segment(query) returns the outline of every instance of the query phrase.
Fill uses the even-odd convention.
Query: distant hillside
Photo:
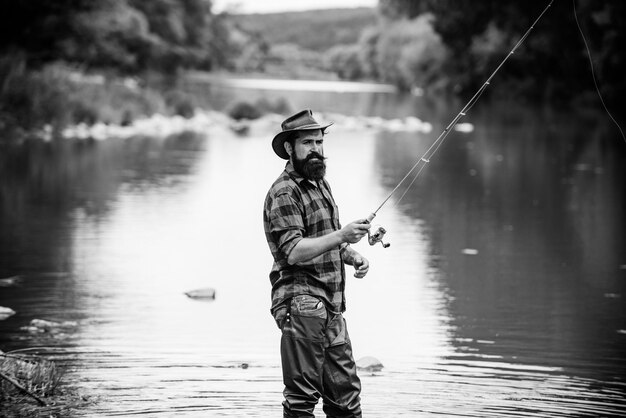
[[[292,12],[265,14],[232,15],[232,19],[236,22],[239,27],[249,33],[258,34],[271,45],[290,43],[296,44],[305,49],[323,52],[335,45],[342,44],[353,44],[357,42],[361,33],[364,28],[375,25],[377,21],[377,12],[375,8],[354,8],[350,9],[334,9],[299,12]]]

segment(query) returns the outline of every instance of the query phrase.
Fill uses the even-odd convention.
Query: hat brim
[[[329,123],[327,124],[321,125],[303,128],[300,128],[282,131],[275,136],[272,141],[272,147],[275,153],[281,158],[285,160],[289,160],[289,155],[285,149],[284,143],[289,137],[291,133],[299,131],[322,130],[323,134],[327,128],[334,123]]]

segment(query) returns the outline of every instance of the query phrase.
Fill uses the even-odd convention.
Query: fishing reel
[[[390,243],[386,243],[382,241],[386,232],[385,228],[379,225],[373,227],[374,230],[371,234],[369,230],[368,232],[368,240],[369,244],[373,246],[374,245],[378,242],[382,243],[383,248],[388,248],[390,245]]]
[[[379,242],[382,244],[383,248],[387,248],[391,245],[382,241],[387,231],[384,227],[380,225],[376,225],[368,230],[368,243],[372,246]],[[367,218],[367,222],[370,223],[375,218],[375,214],[371,213]]]

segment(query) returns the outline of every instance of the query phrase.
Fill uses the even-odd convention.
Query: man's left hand
[[[353,265],[355,269],[354,277],[359,278],[363,278],[367,273],[369,269],[369,261],[364,257],[360,255],[355,255],[353,261]]]

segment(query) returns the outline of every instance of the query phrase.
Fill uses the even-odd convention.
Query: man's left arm
[[[359,278],[363,278],[367,273],[369,269],[369,261],[349,245],[345,245],[342,250],[342,258],[345,264],[354,266],[355,270],[354,277]]]

